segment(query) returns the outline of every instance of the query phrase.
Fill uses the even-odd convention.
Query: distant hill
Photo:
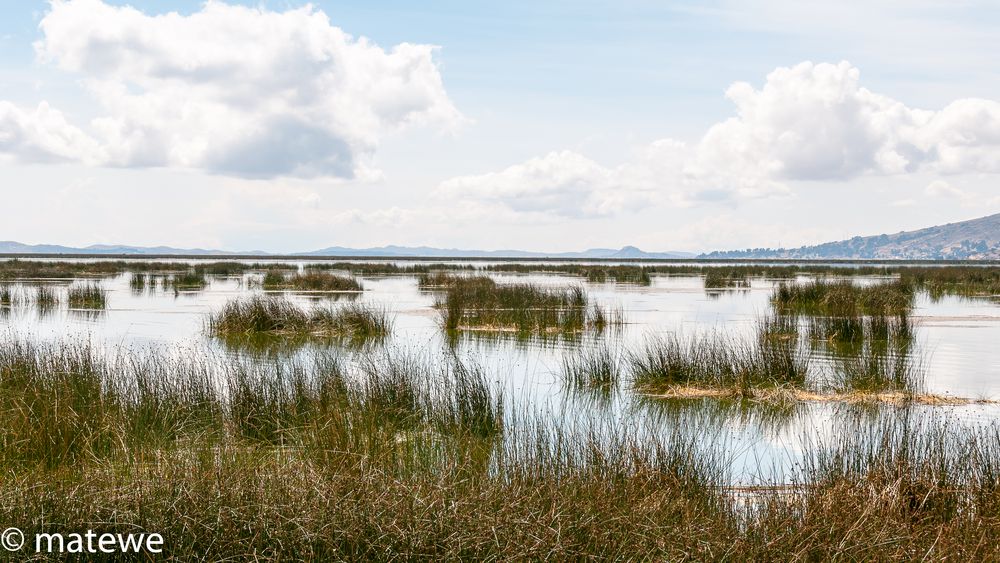
[[[591,249],[580,252],[560,252],[552,253],[515,250],[498,250],[494,251],[451,249],[442,249],[430,247],[418,247],[384,246],[384,247],[357,249],[341,247],[330,247],[310,252],[294,254],[304,256],[333,256],[424,257],[457,258],[563,258],[594,259],[648,259],[693,258],[696,254],[683,252],[646,252],[632,246],[627,246],[620,249]]]
[[[98,255],[102,254],[111,255],[162,255],[166,254],[185,255],[215,255],[238,254],[265,254],[261,252],[238,253],[212,249],[182,249],[164,246],[152,247],[144,247],[120,245],[93,245],[85,247],[72,247],[45,244],[29,245],[13,241],[0,241],[0,254],[79,254]]]
[[[699,258],[717,259],[750,258],[827,259],[940,260],[1000,260],[1000,213],[985,217],[912,231],[863,237],[791,249],[774,249],[762,248],[731,251],[719,251],[701,255]]]
[[[293,253],[288,255],[307,257],[390,257],[467,258],[568,258],[591,259],[646,259],[669,258],[693,258],[696,254],[681,252],[645,252],[633,246],[627,246],[620,249],[592,249],[580,252],[547,253],[512,250],[485,251],[479,250],[444,249],[425,247],[384,246],[373,248],[363,248],[331,247],[309,252]],[[0,241],[0,254],[102,255],[177,255],[181,256],[236,255],[268,256],[276,254],[259,251],[244,251],[238,252],[209,249],[183,249],[163,246],[149,247],[118,245],[93,245],[85,247],[71,247],[56,245],[29,245],[11,241]]]

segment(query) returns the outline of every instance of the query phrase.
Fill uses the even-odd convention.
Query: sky
[[[0,240],[67,245],[116,244],[292,253],[331,246],[370,247],[388,245],[565,251],[633,245],[648,251],[689,251],[794,246],[943,224],[1000,212],[1000,5],[985,1],[650,1],[366,2],[96,0],[0,1]]]

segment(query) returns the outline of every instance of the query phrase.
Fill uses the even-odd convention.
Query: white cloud
[[[122,167],[168,166],[248,177],[298,176],[351,178],[370,174],[366,164],[383,134],[410,125],[456,126],[462,119],[445,92],[431,46],[402,43],[386,51],[363,38],[355,39],[330,23],[326,15],[309,6],[280,13],[210,1],[194,14],[149,16],[133,8],[111,6],[99,0],[54,0],[40,24],[42,38],[34,45],[40,60],[81,76],[84,86],[103,110],[86,133],[68,124],[61,115],[43,104],[34,114],[0,104],[0,151],[27,160],[61,158]]]
[[[935,180],[928,185],[924,190],[926,195],[934,197],[964,198],[969,196],[965,192],[957,188],[942,180]]]
[[[68,160],[75,160],[93,163],[100,160],[101,156],[100,146],[80,130],[69,124],[61,113],[42,101],[34,111],[26,111],[0,99],[0,155],[16,155],[22,160],[29,162],[50,162]]]
[[[618,208],[621,202],[614,199],[616,192],[620,194],[614,172],[576,153],[569,151],[556,152],[512,166],[499,172],[482,175],[455,178],[442,184],[438,193],[444,197],[459,196],[504,203],[517,212],[551,212],[569,215],[581,213],[587,215],[599,215]]]
[[[834,64],[805,62],[789,68],[779,68],[769,74],[760,90],[742,81],[732,85],[725,94],[735,105],[736,115],[708,128],[698,142],[689,145],[672,139],[656,140],[631,161],[614,168],[604,167],[578,154],[562,150],[494,173],[456,178],[443,183],[438,190],[444,195],[502,201],[514,210],[548,211],[558,215],[606,215],[656,202],[687,205],[701,201],[733,200],[788,195],[788,182],[807,181],[836,182],[867,175],[1000,173],[1000,102],[980,99],[959,100],[938,111],[917,110],[860,86],[860,71],[846,62]]]

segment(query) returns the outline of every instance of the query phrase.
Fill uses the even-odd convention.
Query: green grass
[[[279,336],[340,336],[358,340],[383,339],[391,333],[392,321],[384,311],[353,303],[335,308],[317,307],[307,310],[300,307],[288,300],[277,296],[255,295],[249,298],[230,300],[218,311],[210,315],[206,325],[210,334],[223,337],[249,336],[265,334]]]
[[[75,309],[86,309],[103,310],[107,308],[108,297],[107,292],[99,284],[91,283],[87,283],[89,284],[72,286],[68,290],[68,296],[67,300],[70,308]]]

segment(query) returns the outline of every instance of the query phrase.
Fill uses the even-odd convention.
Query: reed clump
[[[485,276],[455,277],[442,281],[446,290],[444,296],[436,305],[442,312],[445,330],[509,331],[524,334],[568,333],[583,331],[593,325],[586,292],[579,286],[564,288],[549,288],[528,284],[499,284]]]
[[[652,389],[675,386],[727,390],[750,396],[757,387],[803,387],[807,379],[809,357],[799,354],[793,342],[768,340],[761,338],[746,343],[717,333],[684,338],[675,333],[668,336],[648,339],[643,349],[628,354],[628,362],[634,382],[637,386]]]
[[[192,269],[190,270],[163,277],[162,282],[164,289],[172,289],[176,291],[181,291],[185,290],[192,291],[199,291],[208,286],[209,281],[205,274]]]
[[[995,297],[1000,296],[1000,268],[993,266],[944,266],[942,267],[910,267],[901,269],[899,274],[901,280],[926,290],[932,298],[938,299],[946,295],[956,295],[966,297]]]
[[[426,274],[438,271],[470,271],[475,270],[476,266],[460,262],[419,264],[399,264],[391,262],[367,261],[360,262],[327,262],[308,265],[307,270],[321,271],[337,270],[344,271],[363,276],[388,275],[411,275]]]
[[[14,287],[8,284],[0,284],[0,307],[12,307],[19,303],[19,296]]]
[[[913,286],[898,280],[868,285],[856,285],[849,280],[831,281],[816,279],[805,284],[780,283],[772,294],[771,301],[776,310],[785,313],[834,316],[880,315],[884,316],[905,315],[912,310],[914,298]]]
[[[324,272],[308,272],[285,277],[280,272],[268,271],[263,280],[263,287],[270,290],[279,289],[290,289],[299,291],[336,292],[353,292],[364,291],[362,286],[354,277],[334,275]]]
[[[306,311],[283,297],[256,295],[249,298],[232,300],[226,303],[221,310],[210,315],[207,322],[209,334],[226,337],[260,335],[291,336],[300,335],[323,336],[343,336],[361,340],[386,338],[391,332],[392,321],[384,311],[353,303],[335,308],[315,307]]]
[[[103,310],[107,308],[108,300],[108,292],[98,284],[90,284],[71,286],[68,290],[68,295],[67,299],[69,307],[75,309],[84,309]]]
[[[62,300],[58,292],[52,287],[48,285],[40,285],[36,287],[34,294],[34,306],[41,312],[49,312],[55,309],[61,305]]]
[[[718,267],[714,268],[706,268],[705,271],[703,281],[705,289],[745,289],[750,288],[750,270],[743,268],[731,268]]]
[[[595,346],[588,346],[582,347],[574,353],[568,353],[563,356],[561,376],[569,386],[584,389],[612,390],[618,386],[621,378],[621,354],[612,349],[607,343],[603,342]]]

